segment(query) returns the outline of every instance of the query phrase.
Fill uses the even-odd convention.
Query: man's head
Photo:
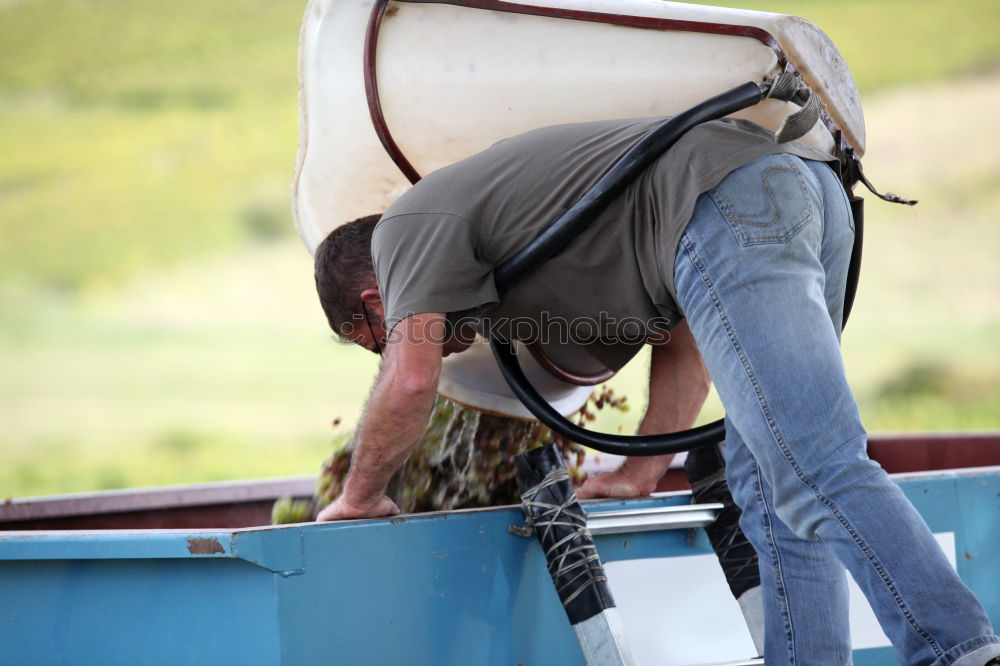
[[[380,215],[370,215],[343,225],[333,230],[318,247],[315,254],[314,273],[319,300],[331,328],[340,338],[354,342],[379,353],[384,343],[384,312],[374,273],[371,251],[372,233]]]

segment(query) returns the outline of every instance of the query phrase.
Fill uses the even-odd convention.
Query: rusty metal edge
[[[0,500],[0,521],[8,522],[74,516],[205,506],[221,503],[234,503],[272,500],[282,496],[311,497],[314,491],[315,475],[191,484],[148,488],[116,490]],[[965,443],[996,446],[996,460],[1000,462],[1000,432],[976,432],[972,433],[895,434],[871,436],[871,448],[905,448],[916,444],[938,446],[945,446]],[[1000,464],[991,458],[983,466],[923,471],[909,471],[892,474],[893,478],[978,472],[992,473]],[[480,511],[485,509],[466,509],[465,511]]]
[[[265,525],[257,527],[223,528],[142,529],[138,528],[97,530],[89,529],[59,530],[55,532],[41,532],[37,530],[0,530],[0,542],[15,539],[52,539],[54,534],[60,538],[101,534],[102,538],[118,536],[124,538],[132,536],[153,535],[158,538],[168,538],[172,535],[190,535],[194,537],[225,538],[228,545],[231,539],[239,541],[239,537],[268,532],[294,532],[306,526],[323,526],[336,529],[359,523],[369,523],[378,524],[386,522],[401,524],[446,519],[466,514],[501,511],[519,512],[519,505],[498,506],[400,515],[387,519],[367,519],[326,523],[301,523],[285,525]],[[1000,475],[1000,465],[992,466],[896,473],[888,475],[896,482],[947,477],[971,477]],[[629,500],[611,499],[583,500],[589,512],[613,511],[616,504],[625,505]],[[271,564],[263,563],[249,552],[242,552],[238,549],[224,548],[223,557],[240,558],[276,571],[290,569],[286,566],[274,568]],[[653,501],[691,495],[689,490],[656,492],[644,500]]]
[[[0,500],[0,521],[24,520],[95,514],[99,514],[210,505],[222,502],[230,503],[274,499],[282,496],[311,497],[314,491],[315,475],[304,475],[294,477],[216,482],[135,489],[114,490]]]

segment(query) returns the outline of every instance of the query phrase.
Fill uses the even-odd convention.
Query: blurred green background
[[[312,290],[310,261],[294,233],[287,199],[296,146],[296,47],[303,4],[270,0],[0,0],[0,497],[315,472],[335,441],[356,418],[376,366],[368,353],[331,342]],[[866,260],[858,303],[844,342],[850,373],[871,431],[1000,430],[1000,187],[1000,129],[1000,3],[990,0],[927,1],[810,0],[782,2],[729,3],[804,16],[818,24],[837,42],[857,78],[865,102],[869,139],[866,171],[879,186],[922,200],[911,210],[868,199]],[[614,381],[635,405],[624,420],[607,419],[604,428],[634,426],[644,401],[641,361]]]

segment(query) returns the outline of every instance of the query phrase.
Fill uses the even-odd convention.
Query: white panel
[[[611,562],[605,566],[611,589],[620,612],[627,639],[638,666],[659,666],[729,662],[752,657],[756,652],[738,604],[732,597],[715,555],[694,556]],[[854,649],[886,647],[892,645],[879,626],[872,610],[854,580],[849,575],[851,636]],[[952,566],[956,568],[955,533],[934,534]]]
[[[619,609],[627,638],[637,666],[661,666],[734,661],[755,655],[755,649],[738,604],[732,597],[715,555],[694,556],[613,562],[605,565],[611,590]]]

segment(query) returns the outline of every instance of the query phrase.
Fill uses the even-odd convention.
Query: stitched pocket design
[[[752,163],[733,172],[709,193],[721,213],[727,221],[741,246],[786,243],[813,219],[814,197],[809,190],[795,158],[785,155],[777,155],[765,158],[770,165],[761,170],[760,164]]]

